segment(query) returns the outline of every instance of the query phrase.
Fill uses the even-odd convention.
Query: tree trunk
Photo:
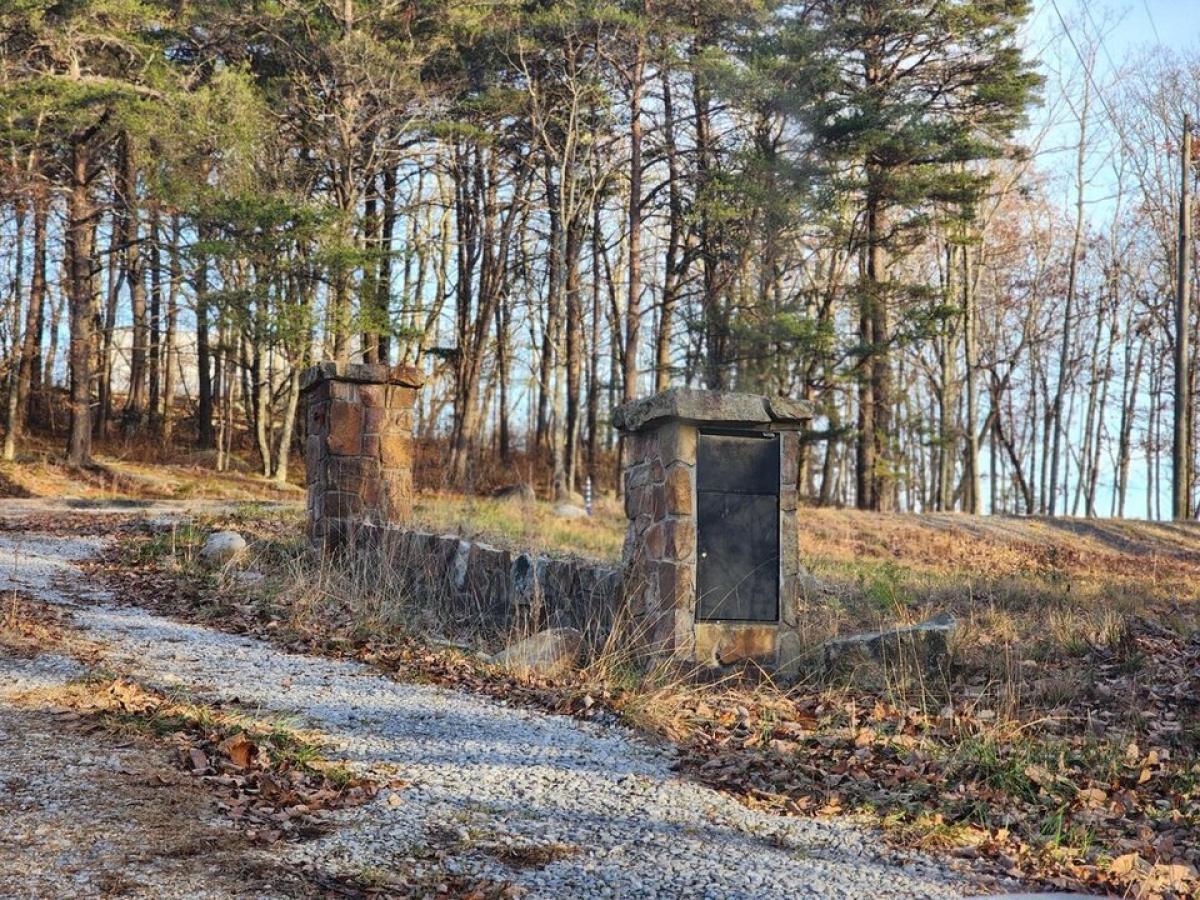
[[[974,276],[969,246],[963,246],[963,316],[966,365],[966,398],[967,402],[965,432],[967,437],[966,456],[966,470],[967,488],[964,506],[967,512],[978,515],[981,511],[980,502],[979,448],[976,426],[978,418],[977,379],[978,357],[977,318],[975,307]]]
[[[938,391],[938,413],[940,425],[940,439],[938,449],[938,485],[936,508],[942,511],[953,509],[953,490],[958,454],[957,416],[958,398],[958,328],[954,320],[947,320],[942,337],[941,360],[941,379]],[[952,303],[954,298],[956,255],[954,246],[950,244],[947,248],[946,290],[947,302]]]
[[[162,352],[161,327],[163,299],[162,278],[161,223],[159,207],[156,202],[152,207],[149,229],[150,249],[150,279],[151,285],[149,318],[148,395],[149,418],[153,431],[161,438],[162,414],[161,379],[162,375]]]
[[[719,240],[710,220],[708,206],[712,199],[707,195],[712,189],[712,145],[709,96],[700,73],[696,70],[693,74],[693,101],[694,111],[697,205],[699,209],[696,228],[702,272],[702,305],[705,341],[704,375],[706,387],[711,390],[722,390],[726,388],[727,376],[726,343],[727,333],[722,309]],[[702,48],[697,44],[693,49],[694,56],[698,58]]]
[[[555,183],[551,166],[547,162],[545,169],[547,200],[547,211],[550,225],[548,242],[549,246],[547,265],[547,297],[539,375],[536,432],[536,446],[541,449],[551,442],[549,417],[557,354],[556,340],[559,329],[559,293],[557,289],[559,261],[557,250],[562,225],[558,212],[558,187]]]
[[[123,228],[114,211],[110,231],[111,235],[107,253],[107,286],[103,319],[99,318],[99,310],[95,314],[99,330],[98,387],[98,411],[93,428],[95,435],[102,437],[108,436],[113,410],[113,362],[115,329],[121,284],[126,269],[120,262],[122,255],[119,244]],[[92,246],[98,243],[97,229],[93,229]]]
[[[214,369],[209,337],[208,261],[206,255],[200,254],[197,259],[193,285],[196,305],[196,334],[198,377],[197,444],[200,449],[212,449],[217,446],[213,420],[214,412]],[[202,242],[210,236],[205,225],[198,226],[198,237]]]
[[[135,148],[127,132],[122,136],[119,187],[122,205],[122,233],[124,273],[130,296],[132,324],[132,339],[128,393],[125,410],[125,427],[127,431],[136,431],[143,424],[146,408],[148,335],[146,294],[140,244],[139,211],[137,195],[137,173]]]
[[[6,373],[7,389],[5,413],[5,432],[1,455],[6,462],[15,459],[17,435],[20,424],[20,376],[22,365],[21,315],[23,302],[26,217],[26,205],[23,199],[18,199],[15,204],[15,255],[11,320],[10,324],[12,345]]]
[[[397,216],[397,180],[395,168],[389,166],[383,172],[382,225],[378,249],[380,254],[376,304],[376,315],[380,324],[376,356],[379,362],[386,365],[390,363],[392,326],[391,321],[391,305],[393,242]]]
[[[591,349],[588,370],[587,431],[587,462],[588,474],[594,481],[598,478],[599,428],[599,413],[601,386],[599,382],[602,310],[600,273],[601,269],[601,203],[593,204],[591,238]]]
[[[566,448],[565,431],[567,379],[565,353],[565,332],[563,316],[556,313],[551,338],[553,350],[552,422],[550,430],[552,473],[552,496],[557,501],[565,500],[569,485],[566,480]],[[561,309],[567,288],[567,232],[569,224],[565,219],[562,199],[567,173],[560,171],[558,189],[552,207],[552,211],[551,246],[550,308],[556,311]]]
[[[369,256],[381,247],[381,233],[382,223],[379,214],[379,198],[376,178],[372,175],[367,178],[363,208],[361,241],[363,248],[367,253],[362,268],[362,275],[359,287],[359,309],[364,328],[361,334],[363,363],[374,364],[379,362],[378,351],[381,332],[385,324],[379,316],[378,303],[379,292],[378,273],[378,261]]]
[[[577,217],[573,217],[568,230],[565,252],[566,278],[566,394],[564,464],[564,480],[568,491],[576,491],[578,470],[584,345],[582,302],[580,292],[579,259],[582,243],[582,224]]]
[[[302,366],[295,364],[291,366],[285,400],[282,426],[278,436],[272,477],[278,484],[285,484],[288,478],[289,458],[299,401]]]
[[[344,259],[335,259],[331,274],[331,297],[326,333],[331,338],[330,349],[334,360],[341,364],[349,363],[351,352],[351,328],[352,324],[350,267]],[[346,166],[338,174],[335,193],[341,214],[341,222],[339,231],[342,250],[349,250],[355,246],[353,219],[357,209],[357,193],[354,189],[354,175]]]
[[[680,177],[672,94],[668,67],[664,66],[661,73],[662,88],[664,147],[668,170],[668,200],[669,216],[667,244],[664,261],[663,288],[655,347],[655,391],[660,392],[669,388],[671,379],[671,344],[674,314],[677,303],[680,283],[680,256],[685,226],[680,186]]]
[[[505,295],[496,306],[496,375],[499,393],[498,424],[497,430],[498,452],[501,462],[510,463],[512,458],[509,409],[509,328],[510,312],[508,299]]]
[[[172,220],[170,256],[170,279],[167,292],[167,312],[165,338],[165,359],[163,383],[163,410],[161,434],[164,447],[169,447],[173,435],[176,386],[175,380],[178,367],[177,326],[178,320],[178,294],[182,279],[180,260],[180,219],[177,213]]]
[[[91,457],[92,426],[91,415],[91,376],[93,281],[92,277],[93,233],[92,227],[94,214],[91,203],[89,170],[91,158],[90,138],[77,138],[72,144],[66,249],[69,269],[70,315],[70,429],[67,453],[68,464],[77,467],[89,464]]]
[[[876,464],[875,419],[875,399],[870,380],[871,364],[875,341],[870,285],[860,284],[859,299],[859,342],[865,354],[860,370],[857,374],[858,413],[855,452],[856,506],[862,510],[873,510],[876,505],[872,474]],[[860,266],[865,267],[860,257]]]
[[[889,511],[894,508],[895,476],[893,472],[895,461],[892,457],[892,410],[893,402],[888,301],[885,292],[885,262],[882,242],[886,229],[881,205],[875,204],[869,216],[870,239],[868,245],[868,279],[871,289],[872,331],[875,343],[871,366],[871,385],[874,409],[873,434],[875,445],[875,463],[871,473],[873,484],[874,510]]]
[[[252,399],[254,411],[254,428],[257,448],[260,456],[263,477],[271,477],[273,468],[270,437],[271,425],[271,386],[268,353],[265,337],[265,322],[257,323],[251,338],[251,345],[248,349],[253,361],[250,370]]]
[[[1085,202],[1084,198],[1087,124],[1087,117],[1091,95],[1085,81],[1083,103],[1079,123],[1079,136],[1075,166],[1076,212],[1072,246],[1068,269],[1068,277],[1057,385],[1054,395],[1052,414],[1053,425],[1052,446],[1049,459],[1050,471],[1048,513],[1052,516],[1056,514],[1061,452],[1063,404],[1071,368],[1070,358],[1079,258],[1082,247],[1085,218]]]
[[[626,313],[626,331],[623,373],[623,401],[629,402],[637,398],[639,334],[641,318],[640,303],[642,287],[641,283],[642,249],[641,243],[642,197],[642,128],[641,113],[644,73],[644,40],[638,33],[630,81],[630,175],[628,205],[628,230],[629,268]]]
[[[1130,382],[1124,392],[1119,430],[1118,455],[1118,479],[1116,497],[1116,516],[1124,518],[1129,478],[1131,457],[1132,431],[1137,404],[1145,347],[1145,339],[1139,341],[1138,350],[1131,377],[1129,373],[1129,356],[1127,351],[1125,372]],[[1127,327],[1127,349],[1131,333]]]
[[[460,488],[468,488],[472,448],[482,419],[478,408],[482,360],[474,338],[476,321],[472,316],[476,294],[481,302],[484,288],[482,271],[479,276],[477,292],[475,275],[481,255],[492,250],[485,234],[481,237],[480,230],[486,228],[486,190],[484,184],[482,150],[467,146],[456,149],[454,160],[455,202],[455,224],[457,229],[455,310],[457,347],[455,360],[454,423],[451,437],[450,482]]]
[[[1172,513],[1175,520],[1191,519],[1191,472],[1193,457],[1191,425],[1193,384],[1189,370],[1190,365],[1189,340],[1192,324],[1190,306],[1192,284],[1191,265],[1193,251],[1192,232],[1193,227],[1191,194],[1192,182],[1192,140],[1190,116],[1185,114],[1183,121],[1183,136],[1181,152],[1181,183],[1176,266],[1177,283],[1175,309],[1175,379],[1173,397]]]
[[[46,414],[45,423],[52,430],[56,429],[55,406],[48,396],[55,384],[54,375],[58,357],[60,326],[64,313],[69,316],[70,291],[69,287],[71,279],[69,259],[64,262],[63,282],[69,289],[59,292],[57,302],[51,303],[50,320],[48,329],[49,339],[42,378],[43,393],[47,395],[42,409]]]
[[[41,344],[44,328],[46,291],[47,227],[49,200],[47,191],[39,185],[34,191],[33,204],[33,252],[29,296],[21,356],[20,380],[18,385],[20,406],[18,428],[23,428],[26,423],[38,421],[43,404],[41,395],[43,379],[41,363]]]

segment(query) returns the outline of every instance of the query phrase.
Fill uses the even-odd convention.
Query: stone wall
[[[411,368],[324,363],[306,372],[301,385],[306,402],[309,539],[316,547],[349,546],[356,564],[384,566],[399,602],[410,601],[419,616],[422,607],[452,633],[573,627],[597,644],[618,626],[658,656],[708,665],[726,665],[749,658],[771,667],[788,661],[787,637],[794,637],[801,570],[797,537],[797,487],[800,434],[811,413],[805,405],[777,397],[675,388],[615,409],[613,424],[623,432],[624,496],[629,523],[620,570],[588,561],[509,551],[481,542],[407,529],[412,503],[412,410],[422,376]],[[734,552],[733,559],[761,572],[764,564],[778,565],[779,615],[756,610],[752,616],[697,619],[697,461],[710,427],[718,434],[771,432],[778,437],[778,489],[778,555],[760,539],[747,554],[728,544],[720,527],[705,530],[705,552]],[[702,473],[706,492],[720,483],[721,463]],[[750,510],[756,533],[762,531],[764,506]],[[763,559],[748,560],[749,553],[765,554]]]
[[[306,405],[306,481],[308,493],[308,538],[314,546],[323,546],[363,523],[403,523],[411,517],[412,488],[412,413],[417,391],[423,380],[420,373],[412,367],[323,363],[305,371],[301,386]]]
[[[586,640],[599,644],[610,632],[622,603],[623,592],[621,570],[592,561],[513,551],[462,537],[387,526],[364,525],[356,532],[355,549],[358,554],[376,554],[382,565],[387,566],[399,589],[434,616],[442,617],[462,631],[490,630],[530,632],[553,627],[573,627],[582,632]]]

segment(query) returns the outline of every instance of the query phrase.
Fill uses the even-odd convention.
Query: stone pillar
[[[326,362],[307,369],[302,378],[302,396],[305,400],[307,428],[306,467],[309,543],[322,549],[345,539],[357,524],[403,523],[410,519],[412,503],[413,408],[417,391],[423,383],[423,376],[415,367],[360,364],[338,364]]]
[[[625,434],[623,468],[625,510],[629,522],[623,552],[624,581],[627,603],[643,625],[644,634],[656,653],[690,657],[694,641],[696,543],[695,504],[696,427],[678,420],[662,420],[655,428],[631,429]]]
[[[615,409],[613,423],[624,435],[623,479],[628,527],[623,554],[626,601],[642,625],[653,652],[686,661],[716,666],[750,658],[774,666],[780,628],[796,622],[799,566],[797,512],[800,430],[812,416],[806,404],[749,394],[675,388]],[[779,451],[778,519],[779,615],[775,622],[697,621],[698,515],[698,447],[702,435],[711,430],[726,434],[777,434]]]

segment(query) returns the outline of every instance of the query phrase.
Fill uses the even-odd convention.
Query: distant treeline
[[[558,494],[580,487],[614,441],[608,413],[624,400],[677,384],[808,397],[820,412],[801,465],[811,499],[871,508],[1124,513],[1131,482],[1146,485],[1153,516],[1170,410],[1178,118],[1197,99],[1186,61],[1131,62],[1119,83],[1101,83],[1093,62],[1103,46],[1087,19],[1036,68],[1017,46],[1026,0],[815,0],[801,4],[737,0],[492,0],[288,0],[188,3],[147,0],[15,0],[0,10],[0,205],[6,453],[11,459],[25,429],[45,425],[46,393],[64,373],[70,394],[69,462],[87,462],[94,436],[121,432],[171,442],[182,414],[199,446],[229,449],[237,435],[258,451],[264,474],[284,479],[296,428],[299,371],[318,359],[405,362],[428,372],[420,421],[449,438],[448,484],[469,485],[481,455],[543,454]],[[179,407],[182,345],[195,389]],[[1069,179],[1047,174],[1069,159]]]

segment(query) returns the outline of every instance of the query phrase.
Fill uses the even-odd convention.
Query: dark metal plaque
[[[697,458],[698,620],[777,621],[779,604],[779,514],[778,510],[779,442],[776,434],[700,433]]]

